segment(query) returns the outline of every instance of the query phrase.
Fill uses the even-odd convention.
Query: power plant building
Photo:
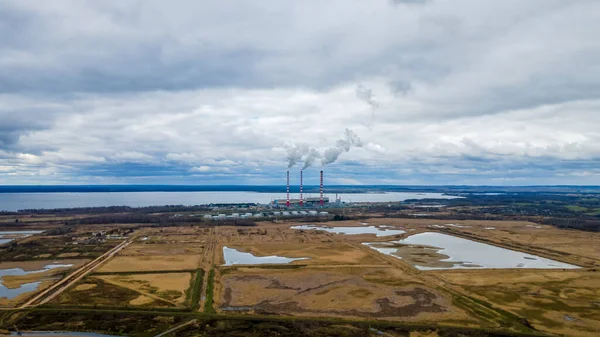
[[[289,207],[297,207],[301,206],[303,207],[320,206],[321,201],[320,197],[311,197],[305,198],[302,203],[300,199],[289,199],[289,203]],[[286,206],[288,203],[288,199],[277,199],[273,201],[273,206]],[[329,204],[329,198],[324,196],[323,201],[325,204]]]

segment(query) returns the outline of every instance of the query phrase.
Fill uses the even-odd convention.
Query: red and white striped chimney
[[[286,207],[289,207],[290,205],[290,194],[289,196],[290,190],[290,174],[288,169],[287,173],[287,177],[286,192],[287,196],[286,201]]]
[[[323,190],[323,170],[321,170],[320,173],[320,205],[322,206],[324,205]]]
[[[303,205],[303,172],[301,169],[300,174],[300,200],[299,202],[301,208]]]

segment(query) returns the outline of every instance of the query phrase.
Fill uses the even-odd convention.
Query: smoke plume
[[[320,158],[321,156],[318,150],[314,149],[310,149],[306,156],[304,160],[304,164],[303,165],[302,170],[306,169],[312,166],[317,158]]]
[[[353,147],[362,147],[363,143],[359,137],[355,132],[349,129],[345,129],[345,138],[341,139],[336,142],[336,146],[328,149],[324,152],[323,157],[321,162],[322,166],[330,164],[336,161],[343,152],[348,152]]]
[[[298,145],[294,144],[286,147],[287,152],[288,168],[288,169],[292,167],[298,163],[302,158],[305,154],[309,152],[308,146],[304,145]]]
[[[376,100],[373,94],[372,90],[365,87],[361,84],[358,84],[355,90],[356,94],[356,97],[371,106],[373,112],[374,114],[374,110],[380,106],[379,102]]]

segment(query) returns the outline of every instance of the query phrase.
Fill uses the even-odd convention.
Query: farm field
[[[343,320],[368,324],[399,324],[403,326],[436,327],[427,331],[416,327],[408,336],[453,336],[452,328],[479,331],[501,331],[517,335],[556,333],[579,337],[595,336],[600,329],[600,274],[594,264],[600,257],[595,248],[579,249],[562,249],[561,244],[582,238],[581,233],[518,221],[492,221],[370,218],[358,220],[321,222],[261,222],[254,226],[217,226],[211,227],[175,226],[118,229],[121,233],[130,231],[125,241],[75,245],[64,236],[33,236],[23,241],[34,249],[17,248],[18,254],[29,260],[0,263],[0,269],[17,266],[35,269],[50,261],[75,263],[78,267],[89,261],[84,255],[92,250],[99,256],[121,242],[122,246],[89,272],[74,280],[47,303],[47,308],[73,310],[122,310],[131,314],[161,312],[166,319],[179,312],[194,317],[231,317],[241,321],[266,319]],[[583,267],[578,269],[451,269],[454,265],[444,251],[422,244],[408,245],[398,242],[428,233],[434,233],[505,248]],[[50,287],[64,272],[54,270],[42,276],[4,276],[5,284],[17,286],[33,280],[41,281],[37,292]],[[84,237],[99,229],[95,226],[71,232],[76,237]],[[16,305],[36,293],[1,302],[7,305]],[[381,328],[390,336],[407,336],[390,328]],[[588,244],[600,243],[593,233],[584,238]],[[423,270],[416,266],[450,268],[445,270]],[[391,254],[384,254],[372,247],[391,250]],[[478,334],[457,332],[455,336],[469,336]]]
[[[275,268],[237,268],[221,269],[217,290],[220,294],[216,303],[219,312],[246,312],[283,315],[344,317],[412,321],[446,321],[476,324],[467,313],[453,305],[451,299],[430,288],[411,275],[389,266],[381,267],[345,267],[331,268],[327,267]]]
[[[183,255],[157,255],[135,256],[117,256],[99,268],[97,272],[129,272],[152,271],[156,271],[191,270],[198,269],[201,260],[200,255],[195,255],[185,254]]]
[[[600,329],[600,273],[592,271],[532,271],[526,270],[460,271],[433,272],[436,276],[460,288],[461,292],[493,304],[497,307],[527,318],[530,324],[536,329],[552,333],[559,333],[568,336],[597,336]]]

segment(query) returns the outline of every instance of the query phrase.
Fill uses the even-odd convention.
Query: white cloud
[[[180,1],[175,5],[152,0],[142,4],[117,1],[88,2],[62,1],[47,5],[31,0],[18,0],[0,4],[0,14],[16,28],[8,32],[0,30],[0,92],[0,158],[3,168],[3,183],[24,181],[24,177],[47,170],[59,178],[87,181],[123,181],[156,174],[163,181],[200,173],[204,177],[239,178],[241,182],[277,183],[285,166],[285,143],[304,143],[322,152],[333,145],[351,127],[367,145],[344,154],[329,168],[345,179],[363,182],[448,183],[477,182],[483,176],[505,181],[544,177],[539,182],[588,183],[593,175],[567,173],[590,172],[600,159],[600,45],[596,42],[600,24],[595,15],[600,9],[600,4],[592,1],[568,2],[554,0],[508,1],[485,3],[475,0],[425,1],[416,5],[394,4],[390,1],[302,1],[291,10],[286,2],[244,3],[234,7],[219,3]],[[377,100],[371,106],[355,96],[358,83]],[[139,164],[139,173],[126,164]]]

